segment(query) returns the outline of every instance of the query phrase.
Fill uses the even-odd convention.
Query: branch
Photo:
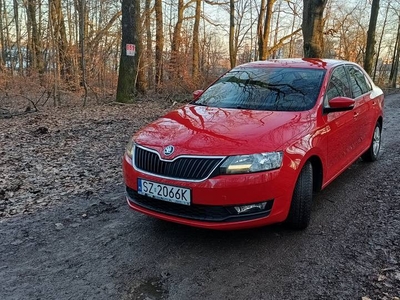
[[[14,96],[19,96],[29,101],[33,106],[35,110],[33,110],[37,112],[39,111],[33,100],[32,100],[29,98],[21,94],[17,95]]]
[[[185,4],[183,6],[183,11],[187,9],[190,5],[191,4],[195,2],[195,0],[191,0],[189,1]]]
[[[203,14],[202,13],[202,18],[210,24],[216,27],[224,26],[222,24],[214,23],[214,21],[210,19],[210,18]]]
[[[210,5],[227,5],[231,2],[227,1],[229,2],[215,2],[208,0],[204,0],[205,2],[206,3]]]
[[[104,34],[105,33],[111,28],[114,23],[122,14],[121,10],[120,12],[119,10],[109,21],[106,26],[99,31],[93,39],[89,42],[90,47],[96,44],[97,44]]]
[[[295,35],[301,31],[301,27],[290,34],[285,36],[280,39],[278,43],[273,46],[274,47],[269,48],[269,52],[272,52],[278,49],[284,45],[285,40],[286,40],[291,37]]]

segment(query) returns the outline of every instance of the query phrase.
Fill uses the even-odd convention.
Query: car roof
[[[299,68],[322,69],[330,69],[335,66],[342,64],[355,64],[350,62],[341,60],[329,59],[305,58],[293,58],[291,59],[273,59],[269,60],[261,61],[250,62],[242,65],[237,66],[235,69],[242,68],[257,67],[261,68],[266,67],[280,67]]]

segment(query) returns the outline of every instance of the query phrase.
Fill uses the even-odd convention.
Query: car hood
[[[162,158],[172,159],[180,155],[212,155],[219,156],[247,154],[275,151],[306,130],[310,127],[310,112],[301,112],[259,111],[210,107],[191,105],[187,105],[169,113],[163,117],[148,125],[134,135],[134,141],[139,145],[156,150]],[[170,145],[174,146],[174,153],[166,157],[163,153],[164,148]]]

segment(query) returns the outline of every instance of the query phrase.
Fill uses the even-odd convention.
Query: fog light
[[[236,206],[234,207],[238,214],[251,213],[263,211],[265,209],[267,202],[263,202],[259,203],[240,206]]]

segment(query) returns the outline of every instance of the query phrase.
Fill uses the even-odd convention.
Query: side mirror
[[[196,100],[203,94],[204,90],[197,90],[193,92],[193,99]]]
[[[325,107],[323,111],[325,112],[323,113],[339,112],[351,110],[353,109],[355,102],[355,100],[347,97],[336,97],[328,101],[329,105],[329,107]]]

